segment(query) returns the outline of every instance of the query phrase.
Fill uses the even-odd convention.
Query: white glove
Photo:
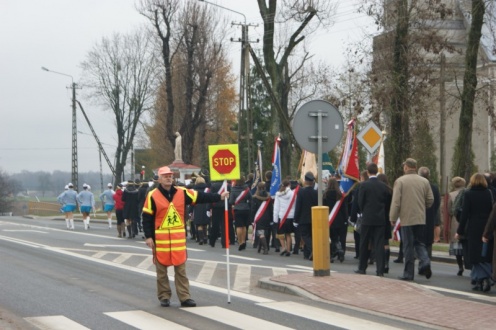
[[[206,211],[206,213],[207,217],[211,217],[211,212],[210,211]]]
[[[298,227],[298,223],[293,222],[293,225],[296,229]]]

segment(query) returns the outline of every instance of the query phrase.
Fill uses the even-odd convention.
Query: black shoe
[[[403,277],[405,276],[399,276],[398,279],[404,281],[413,281],[413,278]]]
[[[160,305],[163,307],[169,307],[170,305],[170,300],[168,299],[164,299],[160,300]]]
[[[458,273],[457,271],[457,276],[462,276],[464,271],[464,269],[459,269]]]
[[[485,292],[489,292],[491,288],[491,280],[490,282],[489,278],[487,278],[482,281],[482,291]]]
[[[482,291],[482,287],[481,284],[477,284],[471,288],[473,289],[471,290],[476,291]]]
[[[197,306],[195,301],[191,299],[188,299],[186,300],[182,302],[181,301],[181,306],[184,307],[195,307]]]
[[[353,271],[355,272],[353,273],[365,275],[366,273],[366,271],[358,269]]]
[[[403,259],[396,259],[392,261],[395,263],[403,263]]]
[[[286,253],[286,252],[284,249],[280,254],[280,256],[284,256]]]
[[[341,263],[343,262],[345,258],[345,254],[344,251],[340,250],[342,251],[338,251],[338,259],[340,262]]]
[[[388,274],[389,272],[389,267],[384,267],[384,274]]]
[[[291,254],[290,252],[287,252],[286,251],[285,256],[289,257]]]
[[[426,279],[430,279],[432,275],[432,273],[430,265],[429,265],[425,267],[424,267],[422,271],[422,275],[425,275]]]
[[[292,254],[295,255],[299,255],[299,252],[297,251],[293,251]]]
[[[203,245],[203,241],[199,241],[199,245]]]
[[[281,249],[277,248],[276,247],[275,252],[279,253],[277,252],[280,252],[280,250]]]

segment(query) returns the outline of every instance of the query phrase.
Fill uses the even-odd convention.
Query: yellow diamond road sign
[[[375,152],[380,145],[382,136],[382,133],[375,123],[371,121],[358,133],[357,138],[365,147],[371,154]]]

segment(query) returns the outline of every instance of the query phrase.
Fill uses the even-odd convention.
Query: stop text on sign
[[[209,158],[210,172],[211,180],[215,181],[226,180],[236,180],[240,178],[240,167],[238,146],[236,143],[231,145],[215,145],[209,146]]]

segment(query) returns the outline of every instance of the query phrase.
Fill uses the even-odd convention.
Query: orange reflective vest
[[[186,232],[184,220],[185,202],[185,195],[183,190],[178,189],[170,203],[157,188],[154,191],[149,194],[148,198],[152,197],[156,205],[155,218],[155,250],[157,261],[166,266],[177,266],[185,263],[187,258],[186,243]],[[146,201],[144,212],[146,207],[151,205],[150,201]]]

